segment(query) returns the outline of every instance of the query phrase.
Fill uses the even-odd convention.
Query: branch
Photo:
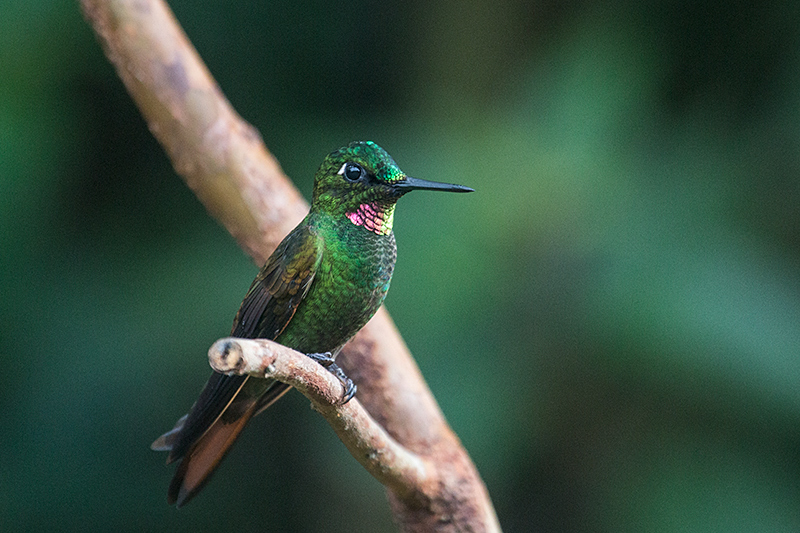
[[[246,339],[229,337],[217,340],[208,351],[210,366],[218,372],[233,375],[250,375],[261,378],[272,378],[292,386],[311,400],[312,407],[326,419],[354,457],[383,485],[407,497],[413,487],[423,486],[430,477],[431,466],[422,458],[400,445],[377,424],[355,398],[341,406],[339,402],[345,391],[340,381],[320,365],[301,353],[282,345],[266,339]]]
[[[233,110],[166,4],[160,0],[81,0],[83,10],[98,36],[106,54],[140,110],[150,130],[167,152],[175,170],[195,193],[213,217],[220,221],[256,263],[263,264],[280,241],[305,215],[308,207],[300,194],[282,172],[277,161],[266,149],[257,131]]]
[[[173,165],[212,216],[219,220],[257,264],[263,264],[282,238],[302,219],[308,207],[262,142],[256,130],[238,116],[224,96],[163,0],[80,0],[84,15],[93,27],[107,55],[146,120],[150,130],[163,146]],[[337,361],[358,385],[358,400],[392,439],[427,465],[424,475],[406,477],[410,484],[386,484],[394,516],[405,531],[500,531],[499,525],[488,493],[466,451],[448,425],[407,348],[386,311],[382,309],[343,350]],[[389,448],[381,448],[376,454],[390,453]],[[353,454],[364,465],[360,451]]]

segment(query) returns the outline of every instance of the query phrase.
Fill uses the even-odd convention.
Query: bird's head
[[[398,199],[411,190],[434,190],[454,192],[472,192],[471,188],[458,185],[433,182],[410,177],[401,170],[389,154],[373,141],[352,143],[331,153],[326,157],[315,176],[312,204],[312,210],[324,211],[334,216],[346,216],[353,224],[364,227],[377,234],[389,234],[392,228],[394,207]]]

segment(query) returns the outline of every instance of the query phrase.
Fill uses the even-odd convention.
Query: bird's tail
[[[151,449],[159,451],[169,451],[168,463],[182,459],[168,489],[168,503],[182,506],[201,490],[252,417],[260,412],[285,393],[290,387],[282,383],[266,380],[250,380],[245,376],[229,376],[213,373],[189,414],[179,419],[174,428],[160,437],[151,445]]]
[[[242,406],[241,415],[232,420],[224,420],[228,417],[220,417],[188,451],[182,459],[168,489],[168,500],[170,504],[176,503],[178,507],[182,506],[201,490],[248,422],[256,412],[257,404],[257,399],[252,399],[247,406]]]

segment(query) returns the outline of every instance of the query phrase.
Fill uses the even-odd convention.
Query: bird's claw
[[[310,358],[317,362],[325,368],[337,378],[342,384],[345,390],[343,395],[338,404],[343,405],[350,401],[356,394],[357,387],[354,383],[342,370],[339,366],[335,364],[334,359],[329,351],[324,353],[317,353],[305,354]]]

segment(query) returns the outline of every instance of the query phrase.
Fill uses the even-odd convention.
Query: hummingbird
[[[234,319],[231,335],[235,337],[270,339],[307,355],[332,372],[342,382],[345,391],[340,402],[345,403],[356,394],[356,386],[334,362],[341,349],[369,320],[383,303],[390,285],[397,255],[393,224],[396,201],[411,190],[473,192],[470,187],[422,180],[405,175],[387,152],[372,141],[354,142],[329,154],[316,172],[310,212],[281,242],[254,279]],[[222,374],[214,371],[189,413],[178,420],[174,428],[157,439],[150,447],[157,451],[169,451],[167,464],[181,460],[168,489],[168,503],[182,506],[201,490],[251,418],[266,409],[287,392],[290,386],[272,379]]]

